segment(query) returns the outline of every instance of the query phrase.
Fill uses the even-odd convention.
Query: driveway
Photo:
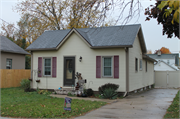
[[[177,89],[154,89],[140,93],[131,95],[123,99],[119,99],[117,102],[106,105],[96,110],[92,111],[88,113],[83,116],[77,117],[75,119],[94,119],[105,118],[103,119],[112,118],[116,118],[120,119],[129,118],[133,118],[140,119],[138,118],[155,119],[162,119],[165,114],[167,109],[172,102],[174,98],[178,91]]]

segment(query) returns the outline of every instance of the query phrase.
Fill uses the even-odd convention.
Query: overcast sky
[[[178,38],[174,38],[174,37],[170,39],[165,36],[162,35],[162,25],[158,25],[156,19],[152,19],[149,21],[145,21],[146,16],[144,14],[144,9],[150,5],[156,3],[152,0],[153,1],[147,0],[143,0],[141,1],[143,8],[143,9],[141,12],[140,17],[137,23],[136,21],[135,23],[136,19],[136,18],[134,19],[130,22],[127,24],[141,24],[145,40],[146,46],[148,50],[152,50],[152,53],[154,53],[154,51],[163,47],[169,48],[169,50],[173,53],[179,53],[180,49],[180,41]],[[8,22],[8,23],[12,23],[16,24],[19,19],[20,19],[20,15],[17,12],[13,11],[13,7],[15,6],[18,1],[22,1],[20,0],[0,0],[0,18]],[[112,13],[112,18],[116,17],[118,15],[115,11],[113,15]],[[121,25],[121,23],[116,24],[119,25]],[[1,23],[2,23],[1,19],[0,22]]]

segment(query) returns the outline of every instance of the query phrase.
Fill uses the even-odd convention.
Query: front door
[[[64,86],[70,86],[75,85],[75,57],[64,57]]]

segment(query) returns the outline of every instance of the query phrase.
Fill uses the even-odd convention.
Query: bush
[[[25,92],[30,92],[30,81],[27,79],[23,79],[22,81],[21,79],[20,85],[22,86],[19,86],[23,89],[24,89]]]
[[[94,93],[94,91],[90,88],[86,90],[87,97],[88,96],[92,96]]]
[[[106,88],[103,92],[101,96],[103,99],[116,99],[118,95],[118,94],[114,89],[110,88]]]
[[[108,83],[106,84],[105,84],[98,88],[99,94],[104,94],[102,93],[106,90],[104,89],[109,89],[110,88],[115,90],[116,91],[119,87],[119,85],[115,84]]]

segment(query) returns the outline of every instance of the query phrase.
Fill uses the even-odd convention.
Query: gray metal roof
[[[27,52],[16,44],[4,36],[0,36],[0,50],[3,52],[17,53],[20,54],[31,54]]]
[[[141,26],[140,24],[137,24],[135,25],[114,26],[107,27],[89,28],[82,28],[78,29],[72,28],[74,29],[90,44],[92,48],[99,47],[104,47],[102,46],[109,47],[114,46],[114,47],[118,46],[117,47],[123,46],[125,47],[127,46],[132,47],[132,46]],[[68,29],[69,30],[46,31],[31,44],[26,50],[36,50],[55,49],[58,45],[72,29]]]

